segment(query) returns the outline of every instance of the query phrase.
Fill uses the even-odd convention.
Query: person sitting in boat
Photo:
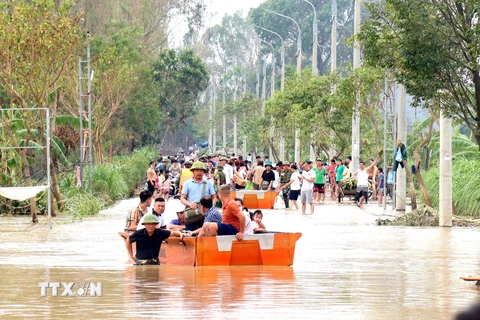
[[[204,196],[200,201],[200,207],[203,213],[205,214],[204,223],[217,223],[217,222],[221,223],[222,221],[222,215],[213,204],[212,197],[208,196]],[[189,235],[195,235],[204,236],[204,232],[202,231],[202,227],[189,233]]]
[[[125,240],[128,253],[130,258],[134,261],[134,265],[160,265],[159,258],[160,248],[163,240],[170,238],[173,236],[178,237],[182,240],[183,236],[181,232],[158,229],[158,220],[156,216],[152,214],[145,215],[142,223],[144,228],[136,231],[128,236]],[[136,253],[134,257],[132,243],[136,243]]]
[[[235,198],[234,200],[242,212],[245,216],[245,232],[243,232],[247,235],[251,235],[255,233],[254,232],[252,225],[252,219],[251,214],[247,208],[244,208],[244,204],[243,200],[239,198]]]
[[[126,221],[126,225],[124,231],[127,232],[132,232],[136,230],[139,224],[140,226],[140,221],[143,216],[148,213],[148,208],[150,207],[152,199],[152,194],[149,190],[145,190],[139,193],[140,203],[134,208],[130,212],[127,217]]]
[[[254,233],[267,231],[266,230],[266,228],[262,221],[263,217],[263,214],[261,210],[255,210],[253,216],[252,226]]]
[[[245,216],[240,209],[231,196],[229,185],[222,185],[218,191],[218,196],[222,203],[222,223],[216,223],[210,222],[204,224],[203,229],[205,236],[230,235],[235,235],[238,240],[243,240],[245,228]]]
[[[158,228],[162,229],[166,229],[167,228],[166,224],[162,215],[165,211],[165,199],[160,197],[159,197],[155,199],[154,206],[152,212],[153,215],[157,218],[158,224]],[[142,223],[145,216],[143,216],[139,223],[137,227],[137,230],[143,229],[145,227]]]
[[[176,213],[177,215],[177,219],[174,219],[170,221],[168,228],[170,230],[174,230],[181,231],[185,230],[185,205],[183,205],[180,201],[176,200],[175,200],[173,209]]]

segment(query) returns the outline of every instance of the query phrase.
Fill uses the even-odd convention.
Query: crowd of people
[[[328,191],[332,199],[336,200],[342,180],[354,178],[357,183],[357,192],[356,203],[360,208],[368,198],[367,192],[369,184],[374,186],[375,193],[378,189],[378,203],[382,202],[381,196],[384,184],[383,168],[377,168],[378,157],[370,160],[368,167],[362,161],[358,170],[352,173],[350,169],[350,157],[345,161],[338,159],[332,159],[329,166],[320,159],[298,163],[290,163],[286,161],[279,161],[275,165],[266,157],[257,156],[253,164],[250,157],[215,155],[197,158],[195,154],[184,158],[183,151],[175,156],[163,157],[160,153],[157,161],[151,161],[147,170],[147,178],[146,189],[140,193],[140,203],[129,212],[126,221],[125,232],[130,233],[127,249],[130,253],[131,243],[142,241],[153,241],[154,250],[144,255],[131,256],[136,264],[157,263],[157,242],[168,237],[233,235],[239,240],[243,240],[244,236],[266,231],[261,210],[251,212],[243,206],[242,198],[232,198],[231,190],[251,190],[278,191],[283,199],[286,210],[301,210],[302,214],[314,214],[314,203],[325,203],[325,195]],[[167,202],[172,197],[177,199],[172,201],[177,218],[167,224],[162,216]],[[152,214],[148,212],[153,200]],[[222,208],[221,213],[217,208]]]

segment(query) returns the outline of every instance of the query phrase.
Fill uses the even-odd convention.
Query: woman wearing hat
[[[262,179],[261,188],[262,190],[271,191],[272,189],[272,185],[275,180],[275,175],[273,171],[272,172],[273,167],[272,163],[270,161],[266,161],[265,164],[265,169],[263,173],[262,174]]]

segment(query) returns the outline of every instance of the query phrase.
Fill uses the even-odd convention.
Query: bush
[[[480,160],[457,159],[452,162],[452,181],[453,197],[456,214],[465,216],[480,217],[480,188],[478,188],[478,181],[480,181]],[[432,206],[438,210],[439,205],[439,180],[440,178],[439,167],[435,167],[422,174],[432,201]]]
[[[71,196],[65,199],[65,203],[66,207],[74,220],[81,220],[85,216],[89,216],[97,214],[100,210],[104,208],[106,204],[102,198],[96,196],[90,192],[84,191],[79,190],[78,192],[72,192]]]
[[[116,164],[122,165],[124,169],[123,172],[125,176],[125,181],[127,185],[129,192],[129,196],[133,196],[135,190],[145,182],[146,178],[146,173],[148,166],[149,162],[156,159],[157,153],[154,147],[146,147],[141,149],[135,150],[131,155],[125,156],[119,156],[114,158],[113,163]]]
[[[79,190],[75,187],[71,186],[73,177],[73,173],[65,173],[59,183],[65,202],[65,206],[74,219],[80,219],[85,216],[95,215],[102,209],[118,200],[134,195],[139,186],[144,182],[149,161],[153,160],[156,155],[156,150],[152,147],[148,147],[137,150],[129,156],[119,156],[114,158],[112,163],[95,166],[92,171],[92,190]],[[84,183],[88,183],[88,170],[84,170]]]
[[[107,202],[112,203],[128,196],[129,194],[128,185],[126,181],[128,175],[125,171],[126,167],[119,164],[106,164],[94,167],[92,174],[92,185],[93,193],[107,200]]]

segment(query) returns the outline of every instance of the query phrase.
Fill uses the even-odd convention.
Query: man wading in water
[[[134,265],[160,265],[159,258],[160,248],[163,241],[173,236],[180,237],[180,241],[184,240],[181,232],[177,231],[171,231],[157,228],[158,224],[158,219],[152,214],[148,214],[144,216],[143,224],[146,228],[136,231],[125,238],[127,250],[130,258],[134,261]],[[133,243],[136,243],[136,256],[133,255]]]

